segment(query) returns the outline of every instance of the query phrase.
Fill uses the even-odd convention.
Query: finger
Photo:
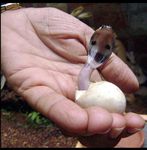
[[[123,116],[120,114],[113,113],[112,115],[113,117],[112,129],[111,130],[109,133],[109,135],[111,139],[116,139],[120,134],[121,136],[121,134],[125,128],[126,124],[126,120],[125,120],[124,116]]]
[[[105,132],[102,133],[98,132],[100,134],[96,134],[89,136],[83,136],[79,137],[79,141],[84,145],[88,147],[112,147],[116,146],[116,145],[120,140],[121,138],[118,133],[118,132],[121,133],[122,131],[122,127],[124,130],[125,125],[125,121],[124,117],[118,114],[112,114],[111,119],[114,121],[112,122],[106,122],[109,120],[105,120],[106,118],[106,116],[103,114],[106,114],[106,112],[103,112],[103,111],[101,108],[99,111],[102,111],[101,113],[103,113],[102,119],[100,116],[100,118],[104,121],[100,121],[100,125],[99,122],[97,126],[101,126],[99,128],[99,130],[103,128],[107,124],[107,131],[105,128]],[[107,114],[107,116],[108,117],[111,114]],[[119,136],[120,137],[118,139],[117,136]],[[116,129],[121,129],[121,131],[119,130]],[[93,112],[92,114],[94,114]],[[97,117],[99,117],[98,115]]]
[[[54,122],[60,127],[66,130],[67,131],[79,134],[84,134],[87,128],[87,123],[88,119],[87,114],[85,110],[81,108],[72,101],[68,99],[62,95],[59,94],[54,92],[54,91],[47,87],[43,86],[37,86],[24,91],[23,95],[24,97],[31,106],[41,113]]]
[[[113,122],[113,118],[111,114],[112,113],[107,112],[106,110],[99,107],[90,107],[86,109],[88,113],[88,124],[87,133],[89,133],[85,136],[82,136],[78,137],[79,141],[84,145],[88,147],[113,147],[119,142],[120,138],[118,138],[115,140],[110,140],[107,133],[111,130]]]
[[[92,106],[94,107],[90,107],[86,109],[86,110],[88,114],[88,120],[87,131],[87,135],[98,134],[104,134],[110,131],[112,124],[112,117],[111,113],[110,113],[104,109],[96,106]]]
[[[65,131],[79,135],[86,135],[86,133],[90,134],[97,133],[95,132],[101,133],[105,132],[110,129],[112,122],[112,117],[110,113],[103,109],[102,108],[94,107],[83,109],[72,101],[61,95],[55,92],[49,88],[44,86],[37,86],[29,89],[23,92],[23,96],[28,102],[28,103],[38,111],[50,119],[54,122],[60,127],[64,129]]]
[[[104,109],[103,109],[99,107],[89,107],[91,108],[87,108],[86,110],[88,117],[87,127],[86,131],[82,133],[82,136],[86,136],[86,137],[91,135],[98,134],[105,134],[110,131],[112,123],[112,118],[111,114]],[[66,135],[69,136],[73,135],[71,136],[76,136],[76,134],[72,131],[70,131],[70,132],[63,129],[62,128],[62,132]]]
[[[115,84],[123,90],[123,91],[128,93],[136,91],[139,87],[139,83],[138,83],[137,79],[134,74],[128,66],[118,57],[113,53],[108,61],[100,68],[100,72],[101,72],[105,79]]]
[[[137,114],[130,112],[128,113],[127,113],[125,117],[126,119],[126,129],[129,134],[133,134],[143,129],[145,125],[145,121],[142,117]]]

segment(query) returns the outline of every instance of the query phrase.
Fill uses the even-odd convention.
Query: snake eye
[[[105,47],[105,49],[110,49],[110,45],[107,44]]]
[[[96,44],[96,41],[91,41],[91,44],[94,45]]]

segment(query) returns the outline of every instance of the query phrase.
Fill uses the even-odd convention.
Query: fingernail
[[[130,134],[131,134],[141,131],[141,129],[135,128],[131,129],[133,128],[131,128],[126,131]]]
[[[115,139],[121,134],[124,129],[125,128],[114,128],[116,129],[112,129],[110,133],[111,134],[109,134],[111,139]]]

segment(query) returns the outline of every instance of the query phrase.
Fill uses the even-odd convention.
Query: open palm
[[[57,104],[58,102],[66,99],[74,100],[74,94],[76,89],[77,83],[77,77],[81,68],[80,64],[84,63],[86,59],[86,46],[88,37],[85,36],[87,28],[89,32],[89,38],[94,31],[81,22],[78,22],[76,18],[72,17],[71,16],[60,11],[52,8],[48,9],[42,8],[44,9],[23,9],[15,11],[10,14],[6,12],[3,18],[2,31],[3,29],[2,40],[2,49],[6,49],[2,53],[3,57],[2,59],[3,71],[6,77],[9,84],[20,94],[24,97],[24,99],[36,109],[48,117],[48,115],[52,112],[51,108],[54,109],[53,105]],[[13,20],[13,24],[10,24],[10,20]],[[61,102],[59,107],[62,107]],[[9,23],[7,26],[7,21]],[[61,109],[65,109],[64,107]]]
[[[83,64],[86,60],[87,48],[89,40],[94,31],[89,27],[72,16],[54,8],[30,8],[26,9],[22,9],[11,12],[5,12],[2,16],[2,63],[2,70],[12,88],[22,96],[33,107],[47,117],[51,119],[67,132],[81,135],[84,134],[93,134],[106,131],[111,128],[119,126],[125,126],[126,122],[122,116],[111,114],[101,108],[94,108],[83,109],[74,103],[74,96],[77,85],[77,78]],[[138,88],[137,80],[129,68],[118,58],[113,54],[110,60],[102,69],[101,72],[106,79],[115,83],[125,91],[132,92]],[[128,128],[143,128],[144,123],[139,116],[135,114],[127,115],[129,121],[127,122]],[[139,123],[133,124],[130,122],[136,117]],[[123,120],[121,124],[114,123],[117,119]],[[116,68],[117,62],[121,67]],[[98,117],[101,116],[102,120],[97,120]],[[97,78],[99,75],[97,71]]]

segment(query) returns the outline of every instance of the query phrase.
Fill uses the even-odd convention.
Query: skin
[[[66,134],[74,136],[85,135],[104,134],[105,144],[110,141],[105,139],[105,137],[109,137],[112,130],[123,127],[125,132],[129,129],[143,129],[145,121],[138,115],[134,113],[127,113],[126,115],[122,116],[118,114],[112,114],[101,108],[97,107],[92,107],[85,110],[74,103],[74,97],[77,86],[77,79],[80,71],[83,65],[86,61],[89,40],[94,31],[89,27],[72,16],[54,8],[27,8],[13,11],[9,11],[2,13],[1,18],[1,68],[6,78],[8,83],[17,93],[23,97],[25,101],[35,109],[56,123]],[[125,92],[135,92],[138,88],[138,81],[130,69],[114,54],[112,55],[105,65],[101,67],[99,72],[95,71],[91,77],[96,80],[101,80],[100,73],[104,76],[106,80],[113,82],[121,88]],[[112,140],[112,146],[119,141],[117,140]],[[107,133],[103,133],[107,131]]]

